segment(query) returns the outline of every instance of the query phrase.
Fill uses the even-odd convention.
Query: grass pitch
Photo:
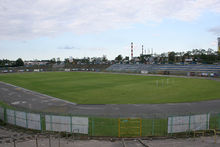
[[[28,89],[55,97],[73,102],[81,104],[128,104],[161,103],[193,102],[205,100],[220,99],[220,82],[210,80],[200,79],[177,78],[167,77],[146,76],[132,75],[108,74],[99,73],[77,72],[44,72],[42,73],[21,73],[0,75],[0,81],[2,81]]]

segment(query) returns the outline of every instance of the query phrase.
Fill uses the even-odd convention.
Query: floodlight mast
[[[133,42],[131,42],[131,59],[133,59]]]

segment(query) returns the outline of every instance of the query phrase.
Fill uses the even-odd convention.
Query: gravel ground
[[[139,141],[135,139],[133,140],[125,140],[124,142],[125,146],[123,146],[123,144],[122,140],[115,140],[111,141],[106,139],[107,140],[77,140],[72,137],[67,138],[63,137],[63,138],[58,137],[58,134],[53,134],[49,135],[51,136],[50,138],[48,134],[39,134],[37,138],[37,141],[38,147],[50,147],[50,143],[52,147],[106,147],[144,147]],[[209,136],[207,137],[188,138],[174,139],[158,139],[154,138],[150,140],[142,140],[142,142],[146,145],[150,147],[219,147],[220,145],[220,136],[216,136],[216,140],[214,136]],[[17,129],[10,126],[10,127],[1,126],[0,129],[0,147],[14,147],[14,143],[17,147],[36,147],[36,133],[35,133],[31,131],[21,129]]]
[[[214,137],[202,137],[194,139],[169,139],[146,141],[147,140],[142,141],[148,146],[151,147],[219,147],[220,145],[220,137],[217,136],[216,143]],[[69,140],[61,139],[60,142],[60,147],[123,147],[122,141],[118,141],[110,142],[112,141],[94,140]],[[36,140],[27,140],[29,141],[20,142],[16,142],[16,147],[36,147]],[[145,147],[137,141],[135,140],[128,140],[130,141],[125,141],[125,147]],[[42,139],[38,139],[38,147],[49,147],[49,139],[47,138],[40,138]],[[59,140],[57,139],[52,139],[51,142],[51,147],[59,147]],[[0,144],[0,147],[14,147],[14,143],[10,143],[4,143]]]

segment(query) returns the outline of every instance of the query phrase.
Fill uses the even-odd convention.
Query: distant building
[[[49,63],[46,61],[24,61],[24,65],[27,66],[40,65],[45,65]]]
[[[187,58],[184,60],[184,64],[189,64],[193,63],[193,59],[191,58]]]

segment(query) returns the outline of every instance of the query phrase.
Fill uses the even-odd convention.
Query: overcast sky
[[[60,57],[62,60],[71,56],[75,58],[99,56],[106,55],[108,59],[112,59],[119,54],[126,56],[130,56],[130,43],[134,41],[134,55],[137,56],[141,53],[141,45],[143,44],[147,52],[153,48],[153,52],[159,53],[171,51],[186,51],[195,48],[212,48],[217,50],[217,37],[220,36],[220,0],[0,0],[0,59],[5,58],[14,60],[20,57],[26,60],[35,59],[48,59]]]

